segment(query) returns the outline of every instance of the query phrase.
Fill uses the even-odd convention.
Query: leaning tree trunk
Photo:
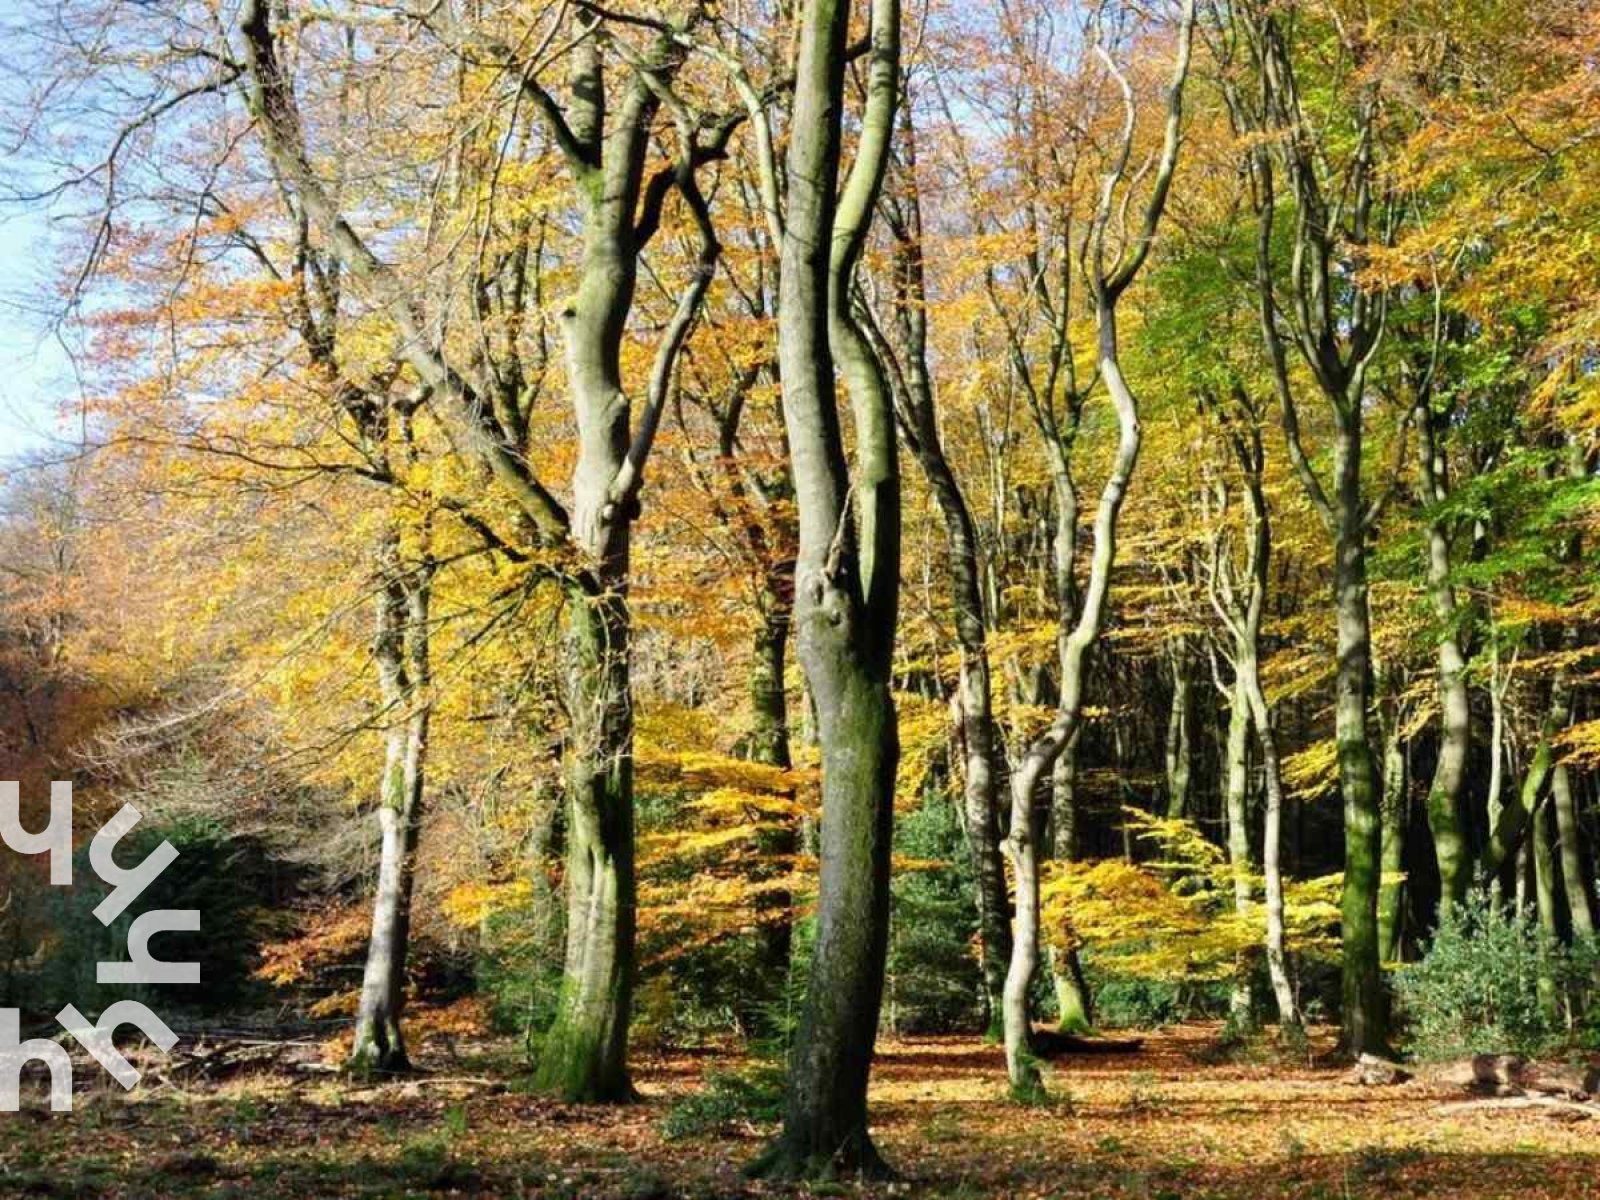
[[[398,537],[387,535],[381,557],[374,650],[387,726],[385,732],[385,764],[377,814],[381,837],[378,879],[354,1040],[347,1065],[357,1073],[407,1071],[410,1065],[401,1028],[416,852],[422,816],[427,742],[431,708],[426,695],[429,669],[428,653],[429,585],[427,566],[407,571],[399,562]]]
[[[1040,960],[1040,860],[1047,808],[1038,795],[1057,759],[1078,732],[1083,700],[1085,655],[1098,638],[1106,614],[1111,570],[1115,562],[1117,521],[1142,441],[1136,401],[1120,370],[1114,303],[1100,303],[1100,366],[1119,421],[1119,442],[1112,469],[1103,487],[1096,515],[1090,575],[1078,621],[1064,644],[1057,714],[1050,729],[1031,746],[1011,775],[1011,824],[1006,843],[1015,882],[1015,909],[1012,951],[1003,994],[1004,1038],[1009,1082],[1014,1096],[1027,1097],[1039,1093],[1042,1083],[1031,1050],[1031,1016],[1029,995]]]
[[[867,1126],[867,1087],[884,985],[894,784],[899,748],[890,678],[898,596],[900,535],[899,486],[892,409],[881,369],[849,312],[854,273],[882,181],[895,111],[899,71],[899,0],[873,0],[867,98],[854,168],[837,199],[848,7],[844,0],[807,0],[800,15],[788,165],[788,201],[781,255],[779,323],[780,375],[800,527],[796,574],[797,653],[814,701],[821,758],[823,804],[816,937],[807,994],[790,1059],[783,1131],[753,1170],[784,1178],[884,1173]],[[833,361],[837,354],[854,409],[856,471],[848,467],[834,394]]]
[[[1107,259],[1107,230],[1119,210],[1125,218],[1127,204],[1116,204],[1116,189],[1126,181],[1136,109],[1127,80],[1106,57],[1107,68],[1123,89],[1128,108],[1122,143],[1111,154],[1084,252],[1096,321],[1096,358],[1102,380],[1116,416],[1118,439],[1112,465],[1101,491],[1094,522],[1089,575],[1077,620],[1062,647],[1057,710],[1049,728],[1026,749],[1011,776],[1011,818],[1005,847],[1012,864],[1016,893],[1012,951],[1003,996],[1007,1072],[1012,1094],[1026,1098],[1039,1094],[1043,1083],[1031,1051],[1030,993],[1040,958],[1040,858],[1048,808],[1039,795],[1061,753],[1077,734],[1082,714],[1085,655],[1098,640],[1107,613],[1111,571],[1115,563],[1118,518],[1138,456],[1142,436],[1137,400],[1122,370],[1117,319],[1119,299],[1143,267],[1159,226],[1177,163],[1184,86],[1187,79],[1195,14],[1195,0],[1185,0],[1166,108],[1163,141],[1137,236]]]

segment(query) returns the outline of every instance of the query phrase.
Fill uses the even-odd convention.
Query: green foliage
[[[1593,967],[1593,948],[1565,948],[1542,932],[1532,911],[1517,911],[1476,893],[1463,904],[1447,910],[1421,961],[1400,968],[1394,982],[1406,1026],[1408,1050],[1420,1059],[1445,1059],[1480,1053],[1538,1054],[1569,1040],[1571,1031],[1541,1000],[1538,987],[1541,969],[1547,970],[1559,989],[1578,993],[1586,987]]]
[[[1097,958],[1085,954],[1085,968],[1094,997],[1096,1025],[1105,1028],[1154,1029],[1199,1016],[1209,1016],[1226,1011],[1232,984],[1225,981],[1183,983],[1162,979],[1132,977],[1119,972],[1108,972]]]
[[[895,834],[896,855],[913,863],[915,869],[898,870],[892,884],[891,928],[884,1007],[884,1018],[896,1031],[908,1033],[976,1029],[982,1027],[980,966],[974,949],[978,929],[972,899],[975,886],[969,856],[956,816],[953,798],[945,787],[928,786],[919,805],[899,818]]]
[[[540,928],[532,901],[521,901],[506,908],[490,911],[484,918],[480,931],[480,955],[474,972],[480,993],[488,998],[491,1025],[497,1032],[515,1034],[530,1044],[536,1032],[545,1029],[553,1021],[562,979],[562,964],[558,950],[560,942],[552,940],[549,931]]]
[[[707,1074],[704,1088],[685,1096],[673,1104],[662,1124],[663,1135],[671,1141],[747,1130],[752,1126],[771,1126],[782,1117],[784,1097],[784,1070],[775,1064],[763,1064],[737,1071],[718,1071]]]
[[[166,839],[179,855],[108,928],[92,912],[111,889],[92,871],[87,842],[75,857],[73,886],[50,889],[43,901],[46,928],[50,930],[37,971],[16,986],[22,1006],[52,1012],[69,1001],[90,1013],[121,999],[159,1000],[165,1008],[203,1005],[210,1011],[250,1000],[258,989],[250,974],[262,930],[255,902],[270,891],[267,879],[271,868],[263,848],[253,840],[230,837],[216,822],[201,818],[185,818],[156,823],[147,817],[120,841],[115,858],[124,866],[136,865]],[[200,932],[159,932],[150,943],[151,954],[164,961],[200,963],[200,985],[100,985],[95,978],[99,961],[126,961],[128,929],[140,914],[157,909],[196,909],[202,919]]]

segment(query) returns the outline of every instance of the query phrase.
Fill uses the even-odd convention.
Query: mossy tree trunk
[[[1386,329],[1387,297],[1380,291],[1342,287],[1336,266],[1386,230],[1377,155],[1379,106],[1373,86],[1351,86],[1348,116],[1354,135],[1335,174],[1329,174],[1331,148],[1303,113],[1294,40],[1301,32],[1274,5],[1255,0],[1233,7],[1226,18],[1237,22],[1256,72],[1251,96],[1230,87],[1226,96],[1236,129],[1254,135],[1246,159],[1258,221],[1255,268],[1259,321],[1279,402],[1282,429],[1291,464],[1328,534],[1333,554],[1332,608],[1336,626],[1335,729],[1344,824],[1345,872],[1341,903],[1343,1044],[1348,1053],[1386,1053],[1385,1003],[1379,966],[1377,909],[1380,874],[1380,785],[1368,729],[1372,703],[1371,626],[1367,590],[1367,542],[1391,487],[1366,494],[1361,476],[1363,439],[1369,404],[1366,373]],[[1332,429],[1332,478],[1325,484],[1303,446],[1296,383],[1287,360],[1291,342],[1323,400]],[[1289,185],[1292,253],[1285,279],[1274,239],[1279,163]]]
[[[873,0],[866,99],[855,163],[841,190],[838,181],[849,4],[844,0],[807,0],[801,8],[787,167],[787,204],[781,220],[779,357],[785,419],[799,521],[795,616],[798,655],[815,707],[822,771],[822,819],[816,937],[808,989],[790,1056],[783,1130],[752,1171],[780,1179],[882,1174],[885,1169],[867,1130],[867,1087],[883,990],[888,934],[890,846],[899,740],[889,679],[899,599],[900,495],[892,404],[879,362],[850,313],[854,274],[886,168],[899,82],[899,6],[896,0]],[[834,361],[844,374],[854,414],[854,472],[846,454],[834,386]],[[765,162],[763,173],[776,179],[775,163]]]
[[[1471,747],[1471,710],[1460,612],[1452,579],[1452,533],[1446,519],[1435,515],[1427,524],[1428,561],[1427,581],[1438,630],[1436,648],[1437,669],[1436,684],[1440,710],[1439,754],[1427,799],[1427,810],[1441,882],[1442,903],[1454,905],[1464,900],[1471,880],[1471,865],[1463,823],[1462,802]],[[1450,414],[1434,413],[1430,387],[1425,389],[1416,412],[1423,498],[1430,506],[1439,507],[1448,496],[1448,463],[1442,433]]]
[[[375,603],[376,619],[373,653],[379,674],[385,757],[377,814],[380,836],[379,868],[354,1039],[347,1066],[356,1073],[396,1073],[411,1068],[402,1031],[412,896],[417,846],[422,822],[426,756],[430,716],[429,618],[432,563],[402,564],[398,531],[389,529],[382,539]]]
[[[683,58],[682,29],[659,28],[642,57],[625,56],[622,84],[610,88],[602,17],[590,9],[573,12],[567,108],[538,81],[538,64],[517,62],[518,48],[492,43],[476,48],[506,61],[568,170],[582,220],[583,246],[576,293],[560,311],[579,446],[570,516],[536,475],[529,451],[529,395],[514,347],[502,347],[513,369],[496,370],[486,336],[462,366],[456,362],[424,303],[424,285],[379,257],[355,229],[311,164],[302,121],[264,0],[246,0],[240,15],[253,114],[276,171],[358,287],[394,323],[400,355],[416,374],[430,403],[442,404],[463,429],[487,472],[516,506],[535,547],[571,552],[555,573],[566,589],[572,736],[569,743],[569,951],[557,1017],[543,1044],[538,1076],[571,1100],[621,1100],[630,1097],[625,1055],[633,953],[632,737],[627,596],[630,536],[643,475],[680,351],[702,303],[719,252],[695,170],[722,153],[734,122],[702,129],[676,104],[677,156],[644,177],[651,129]],[[632,305],[638,254],[660,226],[662,207],[674,189],[684,199],[699,237],[699,257],[657,344],[642,411],[636,417],[620,383],[619,348]],[[480,521],[469,526],[506,557],[526,562],[531,555],[498,538]],[[478,303],[498,290],[479,278]],[[508,260],[527,264],[522,250]]]

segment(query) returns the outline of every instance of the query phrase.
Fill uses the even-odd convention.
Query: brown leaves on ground
[[[887,1039],[881,1044],[872,1091],[874,1137],[903,1177],[895,1184],[784,1188],[744,1180],[741,1170],[762,1148],[764,1130],[668,1141],[661,1128],[670,1107],[733,1057],[724,1049],[643,1060],[636,1070],[643,1103],[619,1109],[561,1105],[523,1092],[510,1046],[482,1043],[438,1050],[431,1074],[372,1086],[289,1071],[266,1073],[200,1091],[150,1081],[130,1097],[81,1070],[77,1112],[49,1118],[19,1114],[0,1127],[0,1193],[111,1198],[218,1196],[368,1197],[439,1196],[614,1198],[831,1195],[964,1197],[1284,1198],[1330,1200],[1358,1197],[1600,1197],[1600,1145],[1589,1122],[1570,1122],[1545,1109],[1440,1112],[1464,1093],[1444,1080],[1422,1078],[1380,1089],[1363,1088],[1333,1061],[1291,1062],[1267,1045],[1222,1060],[1216,1026],[1189,1025],[1148,1035],[1138,1052],[1064,1055],[1050,1067],[1051,1101],[1024,1108],[1004,1099],[1002,1052],[966,1037]]]

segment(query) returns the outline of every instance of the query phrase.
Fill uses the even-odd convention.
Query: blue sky
[[[57,237],[43,212],[9,205],[0,208],[0,461],[31,451],[41,450],[63,439],[77,441],[72,422],[62,420],[63,410],[71,411],[77,392],[69,360],[50,330],[46,311],[53,266],[59,259]]]

